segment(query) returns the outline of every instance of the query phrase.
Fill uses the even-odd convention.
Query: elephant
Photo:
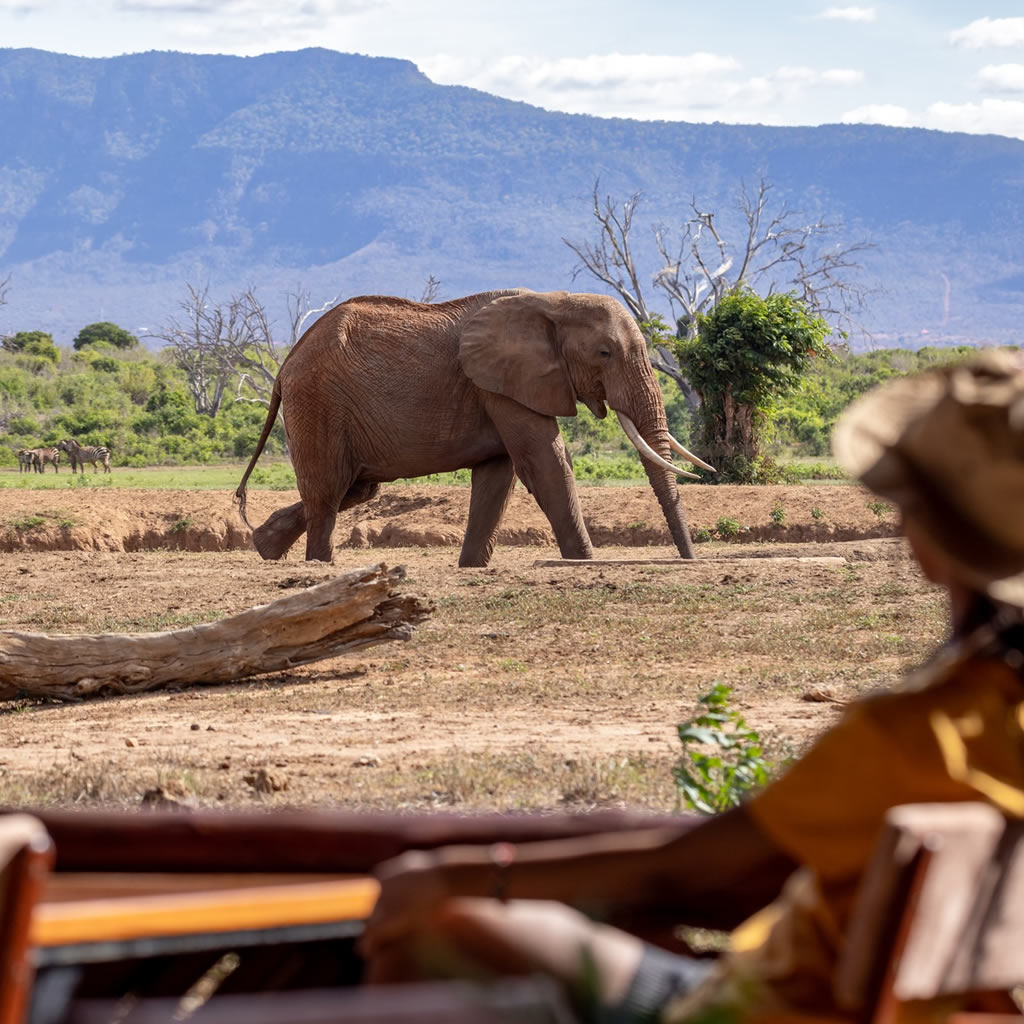
[[[703,469],[715,471],[670,435],[661,395],[639,327],[620,302],[604,295],[511,289],[429,304],[389,296],[360,296],[333,307],[305,332],[280,366],[262,433],[234,497],[261,557],[279,559],[305,531],[307,560],[332,561],[332,535],[338,512],[374,498],[381,482],[471,468],[471,496],[459,567],[487,565],[517,476],[549,520],[563,559],[593,558],[571,466],[555,417],[576,415],[578,401],[602,419],[610,406],[638,451],[681,558],[696,557],[674,476],[695,476],[670,462],[672,450]],[[283,404],[287,439],[302,501],[277,511],[255,530],[246,518],[246,485]]]

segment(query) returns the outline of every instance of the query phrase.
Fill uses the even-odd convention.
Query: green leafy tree
[[[754,482],[772,477],[772,462],[762,454],[764,435],[777,399],[799,386],[815,358],[828,358],[832,355],[826,340],[832,331],[823,319],[812,315],[804,303],[791,294],[777,293],[764,298],[745,288],[724,296],[708,314],[699,314],[695,338],[679,340],[674,350],[680,366],[701,398],[698,420],[699,443],[719,471],[718,479],[729,482]]]
[[[55,363],[59,361],[60,355],[50,334],[42,331],[28,331],[15,333],[0,340],[0,345],[5,351],[39,357]]]
[[[127,350],[138,347],[139,341],[137,337],[126,330],[111,322],[96,322],[82,328],[73,341],[73,348],[77,351],[99,342],[104,342],[118,349]]]

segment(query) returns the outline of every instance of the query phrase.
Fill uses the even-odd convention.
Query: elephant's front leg
[[[508,456],[499,456],[479,464],[472,469],[472,487],[468,521],[459,561],[459,567],[482,567],[489,563],[494,547],[498,527],[509,502],[515,482],[515,473],[512,461]]]
[[[572,468],[555,418],[538,414],[503,396],[493,396],[489,404],[492,420],[514,464],[516,473],[536,500],[550,523],[563,558],[588,559],[593,557],[592,545],[584,523]]]

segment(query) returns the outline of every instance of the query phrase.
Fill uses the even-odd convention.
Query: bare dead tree
[[[677,243],[671,231],[660,225],[653,230],[662,265],[652,281],[668,298],[677,322],[690,338],[696,334],[698,315],[712,309],[724,295],[746,286],[767,296],[782,287],[796,295],[808,308],[841,330],[856,326],[856,318],[865,300],[865,289],[856,281],[859,254],[873,247],[870,242],[860,241],[845,245],[824,246],[825,239],[838,233],[840,225],[819,220],[808,223],[784,203],[773,206],[771,202],[772,185],[762,180],[753,194],[743,186],[738,204],[746,230],[735,247],[719,232],[713,212],[704,210],[691,200],[691,215],[682,226]]]
[[[274,382],[283,360],[304,331],[310,320],[333,306],[336,298],[317,308],[311,308],[309,293],[301,288],[287,295],[288,329],[282,336],[278,334],[263,304],[252,287],[219,306],[209,300],[209,286],[188,284],[188,296],[181,304],[182,317],[171,320],[156,336],[166,340],[177,364],[184,370],[197,412],[213,416],[219,411],[229,384],[237,378],[235,400],[269,404]]]
[[[441,282],[433,274],[429,274],[418,301],[427,304],[439,301]]]
[[[257,402],[269,405],[274,382],[283,360],[305,331],[310,322],[334,306],[338,300],[336,296],[319,307],[312,307],[310,293],[301,287],[287,294],[288,329],[279,341],[263,306],[252,287],[241,295],[232,298],[231,305],[237,306],[239,319],[245,328],[240,338],[227,340],[224,356],[236,368],[238,379],[235,400]]]
[[[715,213],[701,208],[694,199],[678,235],[661,224],[652,228],[662,266],[648,280],[668,299],[678,331],[691,338],[696,334],[699,314],[708,313],[723,296],[743,287],[770,292],[782,287],[795,293],[811,310],[843,330],[856,324],[856,316],[863,304],[866,291],[856,282],[857,255],[873,246],[867,242],[825,247],[817,245],[838,231],[838,225],[819,220],[808,224],[783,203],[774,208],[770,201],[772,186],[762,179],[755,194],[742,187],[739,208],[745,228],[737,246],[719,232]],[[649,341],[652,365],[676,381],[691,407],[699,400],[667,346],[658,343],[658,318],[650,311],[630,239],[642,194],[634,193],[621,203],[599,193],[599,180],[593,189],[592,212],[597,224],[597,240],[578,243],[563,239],[579,260],[572,279],[585,272],[615,291],[639,323]]]
[[[0,305],[5,305],[7,302],[7,294],[10,286],[11,276],[9,273],[7,276],[0,280]]]
[[[166,342],[175,363],[184,371],[196,412],[213,417],[219,410],[228,384],[233,376],[234,368],[223,359],[223,340],[225,335],[236,329],[230,311],[209,302],[209,286],[189,283],[187,287],[188,296],[180,304],[181,317],[172,317],[164,327],[152,333]]]

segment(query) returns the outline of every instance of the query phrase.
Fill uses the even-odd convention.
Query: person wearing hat
[[[841,466],[899,509],[903,533],[925,576],[946,590],[951,620],[951,636],[925,667],[896,688],[860,699],[792,767],[741,806],[718,816],[649,831],[488,848],[458,847],[406,854],[380,866],[381,895],[361,941],[371,982],[429,975],[443,950],[447,973],[547,973],[561,982],[584,1019],[604,1021],[683,1021],[716,1009],[741,1018],[745,1010],[835,1013],[832,976],[859,880],[870,859],[886,810],[907,803],[987,801],[1010,817],[1024,818],[1024,363],[1019,356],[992,351],[961,365],[891,382],[862,397],[843,414],[834,433],[834,451]],[[731,949],[716,962],[671,954],[591,919],[616,904],[672,912],[677,923],[733,930]]]

